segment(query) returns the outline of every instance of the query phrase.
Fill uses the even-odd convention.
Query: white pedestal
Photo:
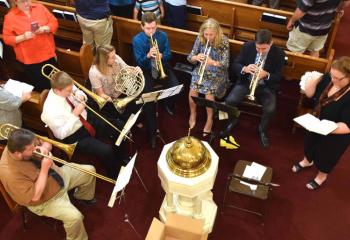
[[[161,181],[162,186],[166,194],[160,209],[159,211],[160,219],[164,222],[166,222],[166,215],[171,212],[186,216],[204,220],[204,233],[210,233],[213,227],[217,210],[217,206],[213,200],[213,195],[211,191],[213,187],[218,169],[218,162],[219,158],[217,155],[207,142],[203,141],[202,142],[208,150],[211,156],[211,163],[207,171],[201,175],[191,178],[187,178],[181,177],[172,173],[168,166],[166,159],[166,153],[172,146],[174,142],[165,145],[158,160],[158,175]]]

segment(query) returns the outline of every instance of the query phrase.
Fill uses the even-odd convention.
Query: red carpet
[[[278,98],[278,110],[269,131],[271,146],[267,151],[261,147],[258,139],[256,130],[259,118],[245,115],[240,116],[239,124],[234,131],[234,135],[241,148],[237,150],[224,150],[218,146],[218,141],[213,142],[213,147],[220,158],[218,173],[213,191],[215,201],[218,206],[218,212],[213,230],[208,239],[217,240],[229,240],[233,239],[248,240],[272,240],[276,239],[291,240],[327,240],[331,239],[344,240],[350,239],[350,196],[348,189],[350,166],[348,162],[350,155],[349,151],[345,154],[338,165],[321,188],[315,192],[306,189],[305,184],[315,176],[316,172],[315,168],[311,168],[297,174],[291,173],[291,167],[294,162],[300,160],[303,155],[303,130],[299,129],[295,134],[291,134],[292,124],[292,119],[295,114],[299,89],[297,82],[283,82],[281,93]],[[149,190],[147,194],[134,173],[126,192],[126,198],[120,205],[116,202],[114,208],[106,207],[113,187],[111,184],[99,181],[96,188],[97,205],[89,207],[82,205],[77,205],[85,217],[85,223],[90,239],[103,240],[115,239],[124,240],[131,240],[144,239],[153,217],[158,217],[158,213],[164,194],[158,177],[156,164],[162,147],[159,140],[156,150],[150,149],[143,130],[135,130],[136,147],[139,153],[136,166]],[[282,185],[278,188],[274,188],[269,198],[265,203],[266,213],[263,225],[260,218],[230,209],[226,209],[224,215],[222,204],[227,175],[231,172],[238,159],[248,160],[271,166],[274,170],[273,181]],[[55,232],[50,224],[38,217],[32,216],[28,223],[28,231],[22,232],[20,216],[12,216],[4,202],[0,198],[0,239],[31,240],[55,240],[64,238],[64,232],[61,226]],[[188,120],[187,90],[178,98],[176,118],[172,118],[162,111],[160,113],[160,129],[167,143],[173,141],[187,134]],[[335,47],[337,55],[350,55],[349,44],[349,35],[350,11],[346,12],[340,27]],[[200,131],[204,126],[205,116],[204,109],[200,109],[195,131]],[[130,221],[138,233],[135,233],[129,223],[124,221],[126,213],[129,217]],[[219,129],[222,124],[215,122],[215,128]],[[188,83],[188,78],[179,80]],[[255,207],[261,206],[258,201]]]

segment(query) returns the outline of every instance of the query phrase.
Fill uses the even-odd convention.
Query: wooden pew
[[[232,38],[238,40],[244,41],[253,40],[257,31],[262,28],[268,28],[272,33],[275,44],[284,48],[288,37],[288,32],[285,25],[266,22],[261,20],[262,13],[267,13],[287,17],[287,22],[293,14],[294,10],[290,11],[286,11],[257,6],[233,1],[217,0],[188,0],[186,4],[202,7],[203,15],[214,18],[220,22],[221,26],[233,26],[229,31],[232,31]],[[332,47],[338,26],[339,22],[335,17],[332,29],[327,40],[326,45],[324,50],[326,58],[330,57]],[[195,27],[190,27],[191,29]]]

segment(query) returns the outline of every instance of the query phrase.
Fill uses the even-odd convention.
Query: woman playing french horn
[[[225,94],[228,78],[229,52],[229,43],[228,38],[224,36],[219,24],[215,19],[209,18],[201,25],[198,36],[194,44],[192,51],[188,57],[188,61],[194,64],[197,64],[192,73],[192,77],[189,94],[190,117],[189,122],[190,128],[194,127],[196,120],[196,106],[191,97],[194,96],[198,96],[198,93],[205,94],[206,99],[213,100],[215,96],[221,98]],[[213,121],[212,117],[214,112],[211,108],[207,108],[207,120],[203,132],[203,136],[205,136],[211,132]]]
[[[110,45],[106,45],[97,47],[96,52],[93,63],[89,71],[89,77],[92,87],[93,91],[98,95],[106,99],[111,102],[121,96],[121,92],[116,91],[117,79],[118,75],[123,69],[130,68],[135,75],[142,74],[142,70],[138,67],[132,67],[126,64],[121,57],[117,55],[114,47]],[[115,115],[115,111],[111,104],[107,104],[104,112]],[[141,88],[140,92],[143,90]]]

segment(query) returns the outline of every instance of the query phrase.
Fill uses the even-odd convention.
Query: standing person
[[[89,44],[94,48],[101,45],[110,45],[113,33],[113,22],[110,13],[109,3],[108,0],[72,0],[75,7],[76,8],[77,18],[83,34],[83,43]]]
[[[293,15],[289,20],[286,28],[290,31],[288,40],[286,45],[289,50],[293,52],[303,53],[307,50],[311,56],[319,57],[319,53],[323,48],[326,41],[334,19],[338,11],[342,9],[345,5],[342,0],[326,1],[310,1],[302,0],[300,1],[296,1],[297,7]]]
[[[228,79],[229,51],[229,42],[227,37],[223,33],[219,23],[214,19],[210,18],[202,23],[199,31],[199,35],[196,39],[192,50],[187,59],[193,64],[197,64],[192,73],[192,77],[189,94],[190,117],[189,122],[190,128],[194,127],[196,120],[196,105],[191,96],[198,96],[198,93],[205,94],[205,98],[213,101],[215,97],[223,97],[225,93]],[[205,126],[203,130],[203,136],[206,136],[211,133],[213,122],[213,109],[208,107],[206,108],[207,114],[207,118]],[[200,84],[199,67],[204,67],[203,77]],[[207,60],[206,60],[205,50],[210,51],[207,56]]]
[[[168,88],[178,85],[179,83],[175,75],[169,67],[169,62],[171,55],[169,43],[167,35],[165,32],[157,30],[157,19],[155,13],[147,12],[142,16],[141,27],[143,31],[137,34],[132,40],[133,52],[136,63],[142,70],[145,78],[145,82],[144,93],[152,92],[155,81],[163,86],[163,87]],[[156,139],[156,118],[155,103],[145,103],[144,110],[146,118],[146,125],[150,139],[151,147],[155,149]],[[174,115],[174,97],[164,99],[165,109],[169,115]],[[165,79],[160,79],[160,74],[156,67],[156,63],[158,57],[163,65],[164,71],[167,76]],[[154,41],[157,41],[158,47],[151,45],[151,35]]]
[[[56,138],[66,143],[71,144],[77,142],[76,153],[82,153],[92,155],[98,158],[102,163],[109,177],[116,178],[122,163],[129,162],[121,149],[96,139],[96,136],[103,137],[109,137],[112,130],[110,127],[103,123],[92,114],[88,114],[85,108],[86,95],[81,91],[76,88],[73,84],[73,79],[67,73],[60,71],[53,75],[51,82],[52,89],[49,92],[43,107],[43,111],[41,115],[42,120],[51,130]]]
[[[135,3],[135,0],[109,0],[109,4],[112,16],[113,15],[118,16],[126,18],[133,18],[133,11]]]
[[[42,4],[36,3],[32,3],[31,0],[14,0],[15,7],[10,9],[10,11],[6,14],[4,19],[3,34],[4,42],[13,47],[16,55],[16,59],[23,64],[24,70],[35,90],[39,91],[50,88],[50,83],[41,73],[42,66],[48,63],[55,65],[56,63],[55,57],[56,57],[55,49],[54,34],[58,27],[58,21]]]
[[[155,14],[157,23],[161,24],[161,19],[165,18],[164,17],[164,9],[162,0],[136,0],[134,9],[133,18],[133,19],[138,20],[138,15],[140,10],[141,12],[141,17],[147,12],[151,12]]]
[[[244,43],[239,54],[235,59],[233,63],[233,71],[238,80],[236,84],[225,100],[226,104],[232,106],[236,106],[243,101],[243,100],[250,91],[249,87],[250,83],[254,78],[258,81],[255,96],[257,100],[263,107],[263,112],[258,130],[260,141],[263,147],[269,147],[269,140],[266,134],[269,122],[274,114],[276,107],[276,91],[278,90],[284,64],[284,60],[285,54],[283,50],[273,44],[271,31],[264,29],[258,31],[254,41]],[[232,129],[234,122],[229,121],[225,131],[228,132]],[[259,58],[260,60],[260,71],[258,71],[259,67]],[[259,76],[255,75],[260,72]]]
[[[0,124],[7,123],[11,124],[15,126],[20,127],[22,126],[22,115],[20,109],[19,109],[22,103],[28,101],[31,97],[31,92],[23,93],[21,97],[18,97],[6,90],[1,86],[0,87]]]
[[[330,72],[318,78],[308,80],[305,84],[305,95],[315,100],[314,114],[321,120],[325,119],[337,123],[337,128],[327,135],[322,135],[317,133],[306,131],[304,143],[304,158],[293,166],[292,171],[297,172],[307,167],[314,165],[318,170],[316,177],[305,186],[311,190],[316,190],[322,185],[327,178],[328,174],[333,170],[350,143],[350,57],[342,57],[332,63]]]
[[[45,157],[40,160],[34,158],[34,151],[37,150],[46,155],[50,154],[46,147],[35,147],[35,136],[31,131],[24,129],[16,129],[11,134],[8,139],[6,147],[1,157],[0,166],[0,179],[5,189],[12,199],[20,205],[25,206],[32,212],[38,215],[43,216],[51,217],[62,221],[66,234],[66,240],[87,240],[88,238],[83,221],[84,217],[78,209],[71,203],[67,192],[75,187],[74,198],[79,199],[88,204],[93,204],[97,201],[94,197],[95,191],[95,177],[66,166],[59,167],[54,164],[51,159]],[[95,172],[95,168],[90,165],[80,165],[72,163],[74,165],[89,171]]]
[[[165,16],[166,24],[172,27],[184,29],[186,28],[187,16],[187,7],[186,9],[187,1],[185,0],[164,0]]]
[[[102,98],[106,99],[110,102],[118,98],[122,94],[114,89],[117,85],[116,78],[122,69],[126,67],[131,67],[125,63],[121,57],[117,55],[114,47],[110,45],[106,45],[104,46],[99,46],[96,50],[93,63],[89,71],[89,79],[91,83],[93,91]],[[111,117],[115,117],[117,113],[113,104],[109,103],[102,110]],[[141,69],[138,67],[134,67],[134,71],[142,73]]]

